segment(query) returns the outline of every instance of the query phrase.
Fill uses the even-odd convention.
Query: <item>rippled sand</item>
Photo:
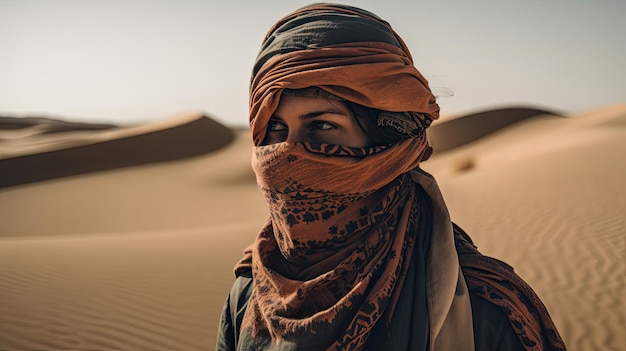
[[[173,120],[125,134],[148,154],[177,147],[181,155],[136,165],[120,162],[111,168],[94,171],[84,162],[99,162],[88,153],[72,173],[0,188],[0,350],[66,349],[87,350],[213,350],[220,309],[233,280],[232,267],[266,220],[265,202],[256,187],[250,165],[250,142],[246,131],[233,130],[234,140],[219,137],[220,126],[209,123],[194,124],[195,118]],[[466,230],[484,253],[506,260],[533,287],[546,304],[570,350],[624,350],[624,314],[626,206],[626,106],[616,106],[564,118],[542,113],[505,127],[488,128],[494,119],[473,117],[462,130],[476,137],[469,144],[447,145],[423,166],[438,179],[454,220]],[[29,141],[43,141],[41,134],[31,129],[31,133],[0,129],[0,151],[9,152],[0,157],[0,183],[12,152],[41,157],[52,149],[61,151],[53,158],[42,158],[27,172],[55,168],[64,157],[58,138],[69,138],[67,133],[45,136],[52,146],[28,149]],[[70,147],[90,145],[106,131],[118,157],[130,162],[140,155],[115,149],[116,129],[79,132],[83,141]],[[196,147],[184,142],[185,135],[206,135],[210,148],[185,155],[183,149]],[[178,125],[178,138],[164,138],[146,146],[146,140],[135,137],[147,134],[162,136]],[[439,140],[460,130],[441,123],[433,136]]]

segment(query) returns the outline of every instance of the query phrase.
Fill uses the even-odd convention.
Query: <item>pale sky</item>
[[[287,0],[244,1],[176,0],[0,0],[0,115],[42,115],[79,121],[129,123],[152,121],[191,111],[202,111],[227,125],[247,125],[249,72],[263,36],[274,22],[287,13],[314,1]],[[581,112],[626,101],[626,0],[429,0],[363,0],[337,2],[357,5],[373,12],[389,22],[409,46],[417,67],[427,78],[436,92],[444,94],[439,100],[443,117],[505,106],[527,106],[545,108],[567,113]]]

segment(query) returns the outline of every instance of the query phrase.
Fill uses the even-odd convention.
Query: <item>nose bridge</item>
[[[295,125],[297,126],[290,126],[288,130],[288,133],[286,141],[291,142],[300,142],[307,141],[306,136],[301,126]]]

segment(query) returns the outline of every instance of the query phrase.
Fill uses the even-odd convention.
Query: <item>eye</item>
[[[286,125],[278,121],[274,120],[270,120],[267,130],[271,132],[287,131],[287,129]]]
[[[328,122],[320,121],[316,122],[315,122],[311,125],[311,129],[316,130],[329,130],[338,128],[335,125]]]

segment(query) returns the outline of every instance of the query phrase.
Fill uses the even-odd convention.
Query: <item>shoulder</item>
[[[234,282],[230,292],[229,297],[231,308],[235,307],[234,308],[235,311],[245,311],[245,307],[246,307],[252,290],[253,280],[251,276],[238,276]]]
[[[238,343],[240,326],[249,300],[252,288],[252,278],[244,275],[237,277],[231,288],[231,290],[224,304],[221,315],[218,329],[218,333],[216,343],[216,349],[222,351],[235,350]]]
[[[493,304],[470,291],[470,298],[472,309],[472,313],[476,351],[491,350],[524,350],[520,341],[512,327],[507,316],[501,308]]]
[[[231,288],[226,304],[225,309],[228,309],[234,328],[238,335],[239,328],[245,312],[252,291],[253,281],[252,276],[242,275],[236,278]]]

